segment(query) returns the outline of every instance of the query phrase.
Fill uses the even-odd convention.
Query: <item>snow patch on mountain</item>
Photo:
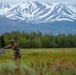
[[[70,5],[58,3],[51,3],[51,4],[44,2],[31,1],[27,1],[29,2],[26,2],[14,4],[0,3],[0,16],[3,16],[9,19],[14,20],[19,20],[29,22],[38,23],[43,22],[47,22],[62,21],[75,21],[76,19],[76,5],[75,4],[73,5],[74,4]]]

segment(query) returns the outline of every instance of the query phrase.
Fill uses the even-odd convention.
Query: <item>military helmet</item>
[[[15,40],[13,39],[11,39],[10,42],[15,42]]]

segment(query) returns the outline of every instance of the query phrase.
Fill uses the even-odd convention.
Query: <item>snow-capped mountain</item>
[[[50,32],[54,34],[58,34],[62,33],[66,34],[70,33],[68,34],[75,34],[76,32],[76,4],[69,4],[53,3],[39,2],[35,1],[32,1],[28,2],[18,3],[14,4],[0,3],[0,34],[4,33],[5,32],[10,32],[16,30],[23,31],[27,32],[40,31],[43,33],[50,33]]]
[[[0,15],[13,20],[24,20],[28,22],[38,23],[41,22],[47,22],[60,21],[64,21],[64,20],[68,21],[72,21],[76,20],[76,5],[67,5],[63,4],[59,3],[61,4],[55,4],[57,3],[53,4],[54,3],[50,4],[49,4],[45,2],[40,2],[34,1],[32,2],[28,2],[22,3],[12,4],[0,3]]]

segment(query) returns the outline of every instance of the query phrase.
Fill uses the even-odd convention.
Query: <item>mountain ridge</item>
[[[76,10],[75,12],[72,8],[73,6],[75,10],[76,9],[75,5],[71,5],[61,4],[62,3],[58,4],[59,3],[55,4],[50,4],[43,2],[32,1],[32,2],[19,3],[15,4],[10,4],[0,3],[0,12],[1,10],[0,14],[1,16],[5,16],[5,17],[10,19],[13,20],[19,20],[17,19],[22,20],[27,20],[27,23],[29,21],[33,22],[32,21],[36,23],[37,22],[38,24],[38,20],[40,22],[46,22],[51,21],[49,22],[56,21],[64,21],[62,20],[71,21],[76,20]]]
[[[76,32],[76,4],[68,5],[69,4],[53,3],[39,2],[35,1],[31,1],[31,2],[18,3],[16,4],[0,3],[0,34],[2,34],[6,32],[16,31],[16,30],[28,32],[32,32],[36,31],[35,32],[39,31],[43,33],[43,34],[47,34],[52,33],[55,35],[60,34],[75,34]]]

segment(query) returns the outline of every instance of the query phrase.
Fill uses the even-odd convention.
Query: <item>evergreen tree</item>
[[[1,35],[0,37],[0,49],[1,47]]]
[[[43,34],[40,32],[34,32],[28,33],[16,31],[14,31],[10,33],[5,33],[1,36],[0,37],[0,48],[6,46],[4,45],[8,45],[11,38],[12,39],[13,38],[19,45],[21,48],[60,48],[71,47],[69,48],[73,47],[76,47],[76,34],[74,35],[67,34],[69,35],[61,34],[57,35],[49,34]]]
[[[1,37],[1,47],[5,47],[5,42],[3,34]]]

